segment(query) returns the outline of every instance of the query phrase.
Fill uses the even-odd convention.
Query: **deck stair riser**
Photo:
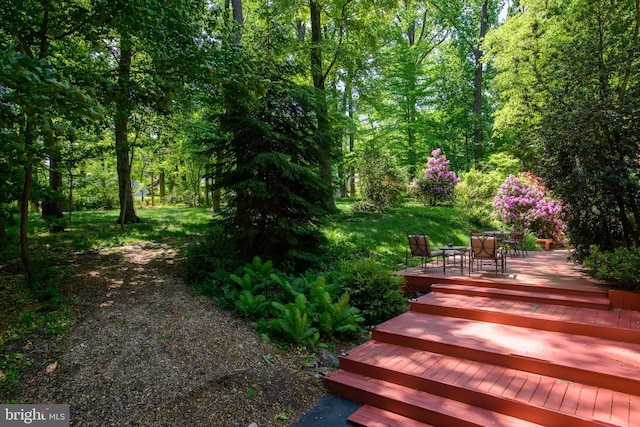
[[[353,423],[367,427],[496,426],[637,426],[640,419],[640,313],[627,310],[611,309],[607,292],[597,285],[576,286],[568,281],[564,287],[542,281],[528,286],[515,276],[495,281],[462,277],[441,278],[409,273],[406,281],[425,280],[416,284],[414,291],[432,288],[430,293],[412,300],[409,311],[375,327],[369,341],[340,358],[340,369],[325,379],[331,391],[365,404],[348,419]]]
[[[335,375],[331,381],[349,384],[354,379],[353,375],[372,378],[403,386],[418,392],[425,392],[480,408],[548,426],[594,426],[613,425],[603,421],[585,417],[578,413],[571,413],[560,411],[560,403],[557,409],[529,405],[529,396],[532,400],[538,399],[544,404],[546,399],[550,401],[559,397],[552,394],[553,388],[558,386],[553,378],[536,377],[535,381],[540,381],[539,389],[531,390],[531,397],[523,390],[520,399],[515,398],[516,393],[506,394],[512,391],[497,383],[491,390],[503,388],[504,395],[497,391],[488,392],[489,386],[478,387],[468,384],[475,384],[472,376],[459,375],[452,370],[440,367],[445,364],[463,366],[470,366],[467,362],[461,359],[449,358],[445,361],[437,360],[432,366],[418,369],[408,361],[413,358],[405,353],[405,357],[397,357],[393,366],[376,365],[364,360],[353,359],[349,357],[341,358],[341,369],[350,375]],[[489,372],[497,372],[501,375],[510,376],[516,371],[493,369]],[[589,388],[580,384],[570,384],[579,390]],[[355,392],[349,397],[356,400],[361,397]],[[627,395],[617,399],[618,403],[627,399]],[[537,384],[532,377],[530,384]],[[579,407],[577,399],[573,406]],[[393,402],[387,402],[386,405],[393,406]],[[568,388],[567,383],[560,385]],[[516,380],[522,379],[523,373]],[[421,356],[434,358],[438,356]],[[445,375],[440,372],[450,372]],[[579,403],[585,406],[585,401]],[[403,354],[401,350],[398,354]]]
[[[525,301],[536,303],[565,305],[568,306],[590,308],[606,310],[610,309],[610,303],[608,298],[600,294],[591,293],[587,294],[574,294],[550,293],[544,292],[539,288],[524,287],[514,288],[507,288],[487,286],[478,286],[454,284],[434,284],[430,287],[432,292],[459,294],[462,295],[497,298],[506,300]]]
[[[348,421],[364,427],[434,427],[433,425],[424,423],[404,416],[369,405],[365,404],[353,413],[353,414],[348,417]]]
[[[533,423],[503,414],[476,407],[472,408],[467,404],[440,396],[409,388],[396,384],[343,371],[329,377],[328,385],[331,390],[356,401],[374,406],[429,424],[439,426],[474,427],[498,426],[527,427],[543,426],[543,424]]]
[[[572,334],[596,337],[616,341],[640,344],[640,315],[626,310],[612,310],[605,312],[599,309],[593,309],[574,307],[563,309],[556,308],[556,305],[548,305],[537,303],[520,301],[513,303],[508,300],[503,302],[494,298],[465,296],[434,292],[410,303],[410,311],[415,312],[524,327]],[[585,318],[597,320],[588,323],[580,320]],[[463,306],[459,301],[475,303],[468,303]],[[619,327],[623,323],[628,327]]]
[[[640,344],[622,343],[596,338],[504,325],[409,312],[380,325],[373,330],[372,339],[383,342],[520,370],[600,387],[605,385],[620,392],[635,393],[640,389]],[[602,352],[606,352],[606,358],[602,359]]]
[[[539,285],[532,285],[524,283],[503,281],[499,282],[487,280],[462,277],[434,277],[426,276],[406,275],[404,277],[406,283],[427,288],[435,284],[452,284],[456,285],[461,284],[472,286],[500,289],[507,289],[534,292],[549,295],[568,295],[588,297],[592,297],[607,298],[608,294],[607,290],[591,289],[586,289],[564,288],[558,283],[557,286]]]

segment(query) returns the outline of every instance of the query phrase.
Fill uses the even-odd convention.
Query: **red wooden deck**
[[[552,251],[519,259],[509,259],[507,276],[487,280],[486,273],[477,273],[476,277],[447,269],[447,277],[441,274],[441,268],[408,272],[406,276],[416,289],[432,288],[432,292],[411,301],[409,312],[376,326],[370,341],[352,350],[340,359],[340,370],[325,379],[334,392],[365,404],[348,419],[354,423],[365,426],[518,426],[533,425],[556,426],[634,426],[640,421],[640,312],[609,308],[606,289],[598,283],[587,278]]]

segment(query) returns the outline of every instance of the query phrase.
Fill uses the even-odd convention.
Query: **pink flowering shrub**
[[[432,156],[428,158],[426,166],[421,172],[419,176],[410,183],[410,191],[413,196],[424,201],[427,204],[434,205],[438,202],[449,202],[453,200],[454,190],[456,184],[460,181],[455,172],[449,170],[449,161],[439,148],[431,152]]]
[[[543,238],[551,238],[557,243],[563,240],[565,225],[562,220],[563,206],[561,201],[545,197],[544,189],[534,178],[522,179],[510,174],[501,186],[493,202],[495,210],[494,217],[511,229],[525,229],[537,236]]]

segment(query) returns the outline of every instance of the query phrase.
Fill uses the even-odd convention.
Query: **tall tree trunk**
[[[33,264],[29,249],[28,240],[28,215],[30,195],[33,176],[33,156],[32,152],[34,125],[28,120],[25,131],[25,152],[29,154],[25,166],[25,172],[23,188],[23,192],[20,205],[20,237],[21,257],[28,281],[31,282],[34,277]]]
[[[164,199],[166,195],[166,190],[165,171],[163,170],[160,171],[159,182],[159,194],[161,202],[164,202]]]
[[[49,143],[49,184],[50,194],[43,200],[42,207],[42,217],[53,217],[60,218],[64,217],[61,200],[62,178],[62,174],[58,167],[60,152],[53,146],[53,143]]]
[[[154,181],[155,177],[153,172],[151,172],[150,175],[150,179],[151,183],[150,188],[151,202],[151,206],[154,207],[155,205],[155,196]]]
[[[482,58],[484,53],[481,49],[481,44],[485,37],[487,32],[488,14],[488,0],[484,0],[481,8],[480,29],[478,43],[473,52],[475,69],[474,80],[474,95],[473,106],[474,128],[474,150],[475,160],[480,160],[483,150],[482,141],[483,137],[482,126],[482,108],[483,70]]]
[[[325,206],[328,210],[335,210],[336,208],[333,198],[332,185],[333,183],[331,162],[332,142],[326,102],[325,79],[323,72],[321,42],[322,44],[321,7],[317,0],[309,0],[310,9],[311,31],[312,44],[311,49],[311,70],[313,79],[313,83],[318,93],[319,104],[318,113],[318,131],[322,138],[322,142],[320,148],[320,178],[328,188],[326,200],[322,201]]]
[[[236,33],[233,43],[235,45],[239,44],[241,40],[242,36],[242,28],[244,24],[243,11],[242,4],[242,0],[232,0],[232,9],[233,19],[235,23],[236,23],[238,27]]]
[[[141,222],[137,216],[135,210],[131,187],[131,168],[130,145],[128,139],[128,123],[131,110],[129,98],[130,96],[130,79],[132,55],[132,45],[130,37],[126,34],[121,36],[120,49],[120,61],[118,69],[119,74],[118,78],[119,92],[116,103],[115,124],[115,139],[117,167],[119,186],[120,214],[118,220],[119,224],[137,223]]]

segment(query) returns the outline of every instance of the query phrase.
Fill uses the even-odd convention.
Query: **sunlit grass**
[[[424,233],[428,235],[434,247],[452,242],[458,245],[467,245],[471,225],[461,220],[453,207],[437,206],[433,207],[409,200],[401,207],[387,210],[384,214],[376,213],[355,213],[350,210],[355,200],[340,200],[336,202],[339,212],[325,228],[326,234],[335,240],[346,239],[352,242],[356,242],[357,246],[364,245],[372,251],[385,259],[388,265],[396,265],[404,262],[405,250],[407,243],[407,233]]]

